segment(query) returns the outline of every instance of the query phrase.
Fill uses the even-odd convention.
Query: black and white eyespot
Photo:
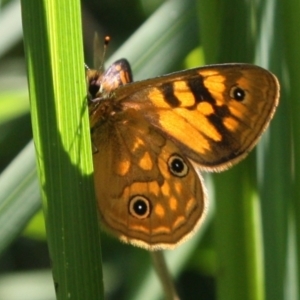
[[[141,195],[134,195],[129,201],[129,205],[128,210],[129,208],[129,213],[134,217],[138,219],[144,219],[150,216],[151,210],[151,205],[150,200],[145,197]]]
[[[237,100],[235,101],[240,101],[240,102],[244,100],[246,96],[246,92],[245,90],[238,86],[233,86],[230,90],[230,96],[231,98]]]
[[[170,156],[167,163],[168,163],[168,166],[170,173],[177,177],[183,177],[187,175],[189,170],[188,166],[181,156],[177,155],[179,154],[174,154]]]

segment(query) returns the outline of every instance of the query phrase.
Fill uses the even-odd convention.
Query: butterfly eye
[[[90,82],[89,87],[89,92],[93,99],[94,98],[95,98],[100,89],[100,87],[99,82],[98,84],[96,80],[94,80]]]
[[[131,215],[139,219],[143,219],[147,218],[150,214],[151,210],[150,201],[146,198],[144,196],[138,195],[131,198],[129,204],[129,211]]]
[[[188,171],[189,170],[187,165],[181,157],[177,155],[171,155],[168,161],[168,166],[170,171],[174,176],[179,177],[183,177],[187,175]]]
[[[239,87],[235,86],[231,88],[230,92],[230,96],[231,98],[236,100],[239,101],[243,101],[245,98],[246,94],[245,90]]]

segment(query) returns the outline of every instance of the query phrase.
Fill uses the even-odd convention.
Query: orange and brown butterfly
[[[138,82],[132,82],[131,68],[126,59],[116,61],[105,73],[92,70],[87,71],[90,98],[89,109],[93,152],[95,189],[102,224],[110,232],[125,242],[152,250],[173,248],[188,238],[204,220],[207,203],[205,188],[199,171],[221,171],[242,160],[256,144],[259,138],[268,125],[275,111],[279,97],[279,85],[276,77],[262,67],[246,64],[232,64],[214,65],[191,69]]]

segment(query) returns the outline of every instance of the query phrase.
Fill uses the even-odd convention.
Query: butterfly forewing
[[[127,85],[116,91],[117,96],[125,107],[132,107],[138,110],[142,110],[146,119],[166,136],[175,142],[187,156],[204,168],[218,170],[238,161],[247,155],[257,142],[258,138],[267,126],[272,117],[278,102],[279,90],[277,79],[269,72],[259,67],[246,64],[228,64],[211,66],[184,71]]]

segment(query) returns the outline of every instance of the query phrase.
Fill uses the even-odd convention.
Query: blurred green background
[[[281,84],[281,95],[280,105],[270,128],[255,151],[243,162],[231,170],[221,174],[205,175],[210,201],[207,221],[193,239],[177,249],[166,254],[181,299],[265,299],[270,300],[299,299],[298,281],[299,217],[299,146],[298,119],[300,98],[299,72],[300,64],[297,26],[300,9],[299,1],[288,0],[254,1],[200,1],[153,1],[147,0],[109,1],[82,0],[83,38],[87,65],[93,66],[93,34],[98,31],[100,38],[109,35],[111,39],[106,56],[109,63],[118,58],[126,57],[132,65],[135,80],[157,76],[170,72],[210,63],[241,62],[256,63],[277,74]],[[48,254],[38,186],[34,165],[32,139],[22,33],[20,2],[7,0],[0,2],[0,168],[0,299],[18,300],[55,299]],[[162,299],[159,284],[152,270],[150,258],[146,251],[122,244],[104,233],[102,237],[102,250],[106,299]],[[248,293],[246,298],[243,283],[252,281],[254,294]],[[139,53],[141,47],[146,47],[147,51]]]

